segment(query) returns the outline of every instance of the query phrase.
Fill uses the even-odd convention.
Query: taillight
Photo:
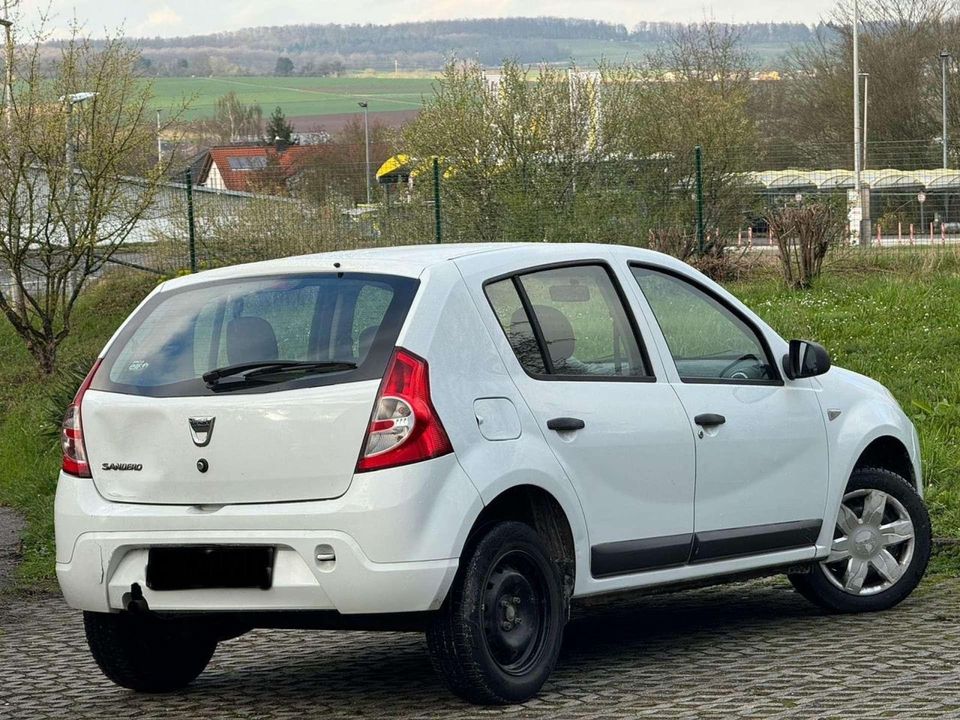
[[[84,442],[81,418],[81,409],[83,397],[90,385],[100,365],[101,360],[97,359],[78,390],[72,404],[67,408],[64,418],[61,431],[61,444],[63,452],[62,471],[77,476],[87,478],[92,477]]]
[[[430,398],[427,361],[401,348],[397,348],[390,361],[378,394],[357,467],[357,473],[413,463],[437,457],[452,452],[452,447]]]

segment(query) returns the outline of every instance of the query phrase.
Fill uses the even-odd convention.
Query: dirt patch
[[[324,130],[329,133],[335,133],[352,121],[363,116],[359,113],[344,113],[342,114],[295,116],[288,117],[289,122],[300,132],[316,132],[320,130]],[[420,110],[409,110],[374,112],[369,112],[369,120],[379,122],[390,127],[399,127],[411,121],[418,115]]]
[[[21,536],[24,526],[23,518],[15,511],[11,509],[0,507],[0,592],[11,586],[14,572],[19,562],[21,553]]]

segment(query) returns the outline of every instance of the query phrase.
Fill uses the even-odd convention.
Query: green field
[[[155,94],[154,107],[166,110],[188,99],[189,107],[183,118],[190,120],[213,115],[216,99],[233,91],[243,103],[259,103],[266,115],[279,105],[288,117],[314,117],[358,112],[358,101],[367,101],[371,113],[418,110],[422,104],[422,97],[431,93],[433,81],[429,78],[357,77],[216,77],[158,78],[152,81]]]

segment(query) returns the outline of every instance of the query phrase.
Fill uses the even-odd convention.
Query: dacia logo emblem
[[[193,442],[198,447],[204,447],[208,445],[211,439],[215,421],[215,417],[191,417],[188,421]]]

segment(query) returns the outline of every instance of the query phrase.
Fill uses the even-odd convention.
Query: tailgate
[[[90,390],[85,395],[82,408],[84,436],[96,489],[107,499],[126,502],[185,504],[225,504],[326,499],[340,496],[349,488],[380,381],[376,380],[259,394],[156,398]],[[207,438],[191,431],[190,419],[214,418],[211,432]],[[197,469],[200,459],[207,460],[206,472]]]

